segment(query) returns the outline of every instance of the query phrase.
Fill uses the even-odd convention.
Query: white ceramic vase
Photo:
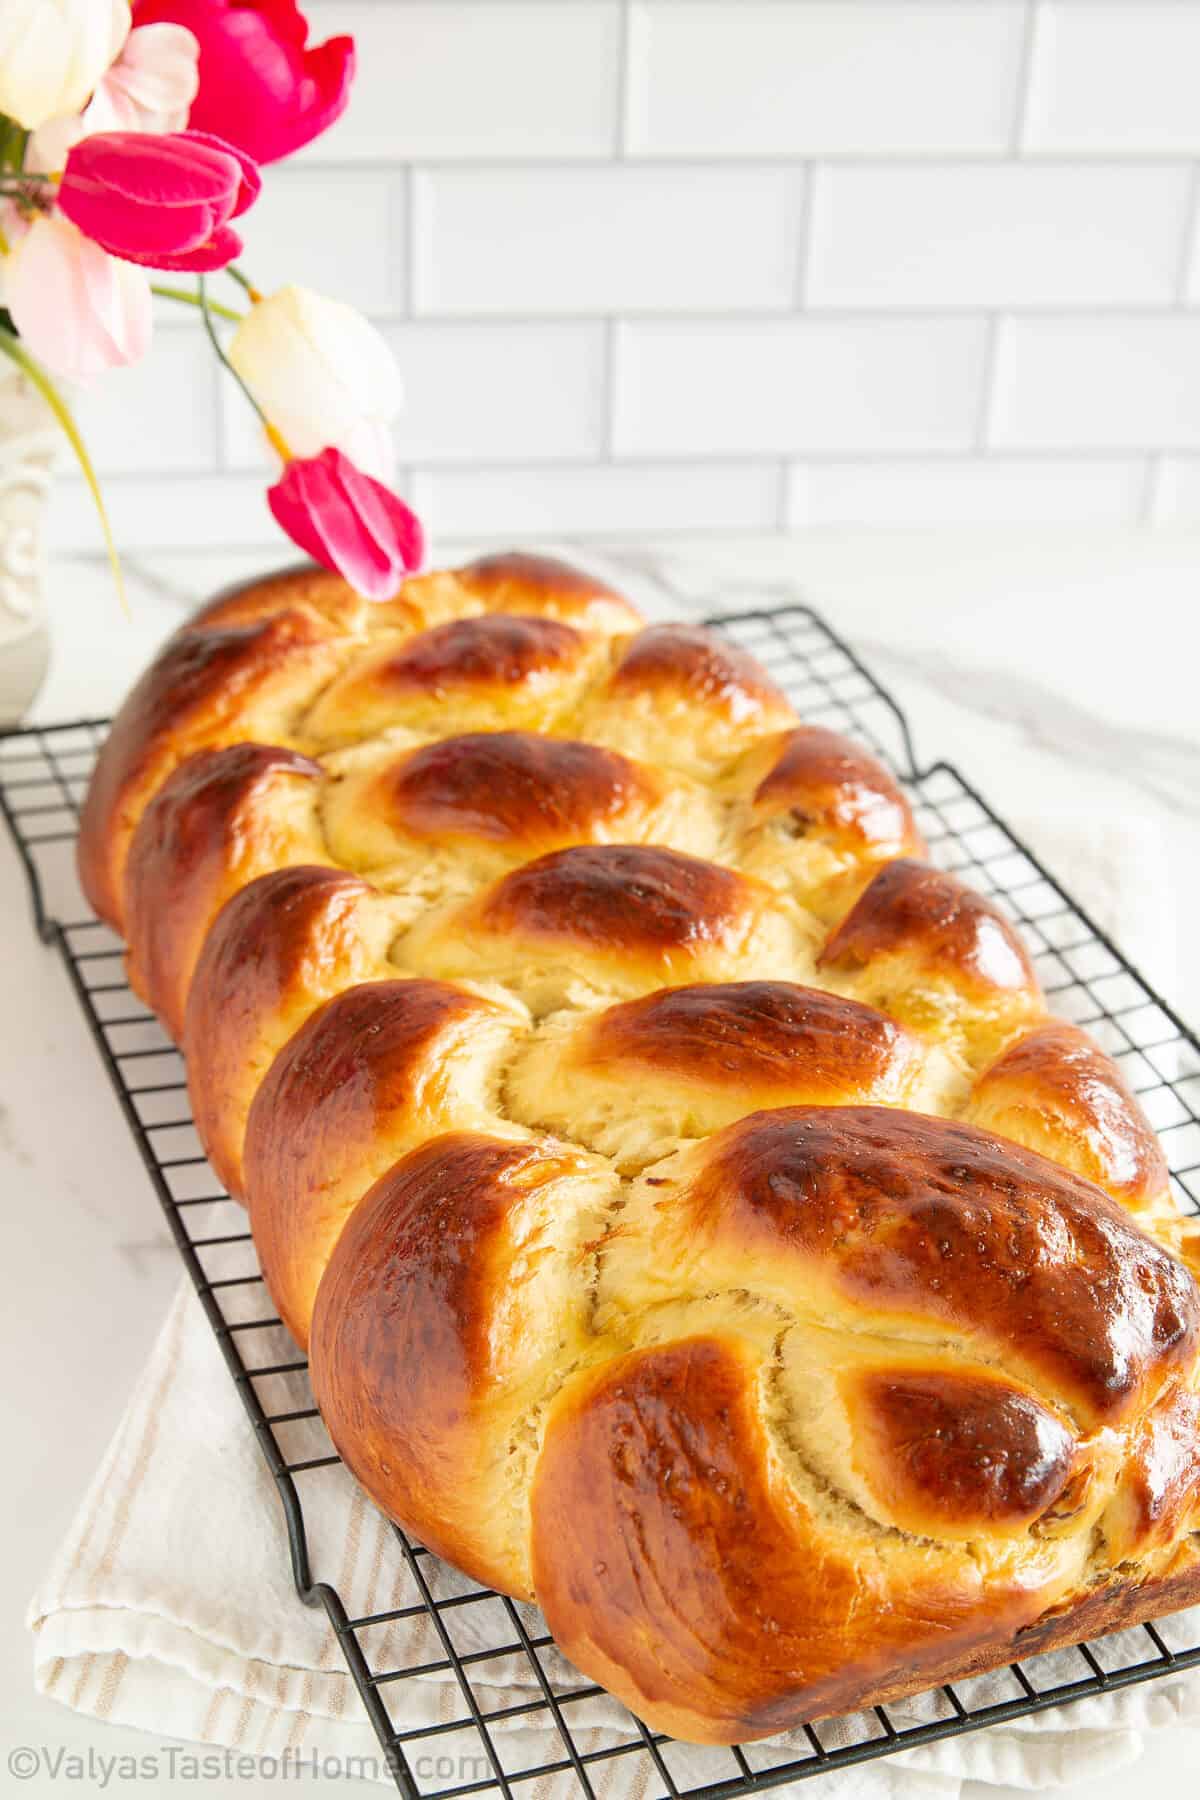
[[[44,400],[16,367],[0,361],[0,728],[21,721],[41,687],[49,662],[49,637],[45,601],[45,515],[60,438],[52,415]]]

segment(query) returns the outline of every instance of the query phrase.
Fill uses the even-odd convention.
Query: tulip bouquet
[[[372,599],[388,598],[424,554],[420,524],[391,487],[390,425],[401,403],[398,371],[384,341],[367,320],[345,304],[293,285],[263,296],[240,263],[243,244],[236,225],[261,192],[260,168],[311,141],[343,112],[354,72],[354,43],[344,36],[313,46],[296,0],[120,0],[0,0],[0,349],[43,394],[74,450],[93,493],[119,583],[119,567],[96,475],[60,382],[81,383],[145,355],[151,341],[153,295],[196,308],[213,351],[253,407],[283,470],[266,496],[274,517],[296,544]],[[224,300],[211,295],[208,280],[219,273],[233,284]],[[156,274],[194,276],[194,285],[154,279]]]

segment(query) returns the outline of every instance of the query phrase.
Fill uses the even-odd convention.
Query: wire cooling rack
[[[256,1349],[280,1338],[241,1209],[219,1189],[194,1137],[181,1058],[123,980],[122,946],[82,903],[72,869],[78,810],[106,721],[85,720],[0,735],[0,807],[28,873],[37,933],[60,954],[170,1227],[281,1495],[299,1596],[325,1610],[399,1791],[409,1800],[436,1800],[493,1789],[518,1800],[538,1781],[560,1776],[591,1800],[610,1789],[620,1764],[623,1791],[642,1800],[728,1800],[1200,1665],[1200,1609],[1009,1666],[999,1698],[995,1676],[947,1685],[911,1702],[817,1723],[782,1741],[698,1752],[657,1734],[613,1703],[607,1717],[626,1721],[603,1736],[579,1726],[602,1690],[565,1668],[535,1610],[463,1583],[398,1529],[393,1541],[412,1603],[352,1618],[334,1584],[313,1574],[304,1485],[337,1459],[313,1408],[302,1357]],[[988,893],[1021,925],[1053,1010],[1087,1027],[1118,1062],[1161,1136],[1180,1206],[1200,1214],[1200,1043],[957,770],[945,762],[919,767],[905,716],[845,643],[806,607],[721,616],[709,622],[762,660],[807,720],[847,731],[869,745],[904,781],[935,860]],[[431,1675],[455,1686],[459,1700],[449,1719],[416,1727],[403,1724],[409,1683]],[[379,1628],[420,1614],[430,1622],[421,1661],[393,1667]],[[513,1726],[540,1726],[553,1751],[532,1758],[513,1753]],[[234,1251],[250,1261],[251,1271],[223,1276],[216,1260]],[[516,1661],[527,1699],[500,1705]],[[488,1620],[462,1649],[462,1608]],[[274,1406],[278,1378],[287,1378],[293,1404]],[[288,1433],[303,1421],[305,1454],[298,1455]]]

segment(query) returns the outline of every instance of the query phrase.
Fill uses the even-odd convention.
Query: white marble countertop
[[[706,613],[801,598],[822,611],[906,705],[922,757],[950,756],[1055,868],[1056,844],[1067,829],[1126,829],[1145,870],[1146,904],[1129,949],[1187,1019],[1200,1021],[1200,938],[1191,930],[1192,895],[1200,895],[1200,535],[958,532],[814,533],[799,539],[633,544],[579,554],[611,571],[652,614]],[[0,969],[0,1177],[9,1196],[10,1280],[0,1328],[7,1381],[7,1529],[1,1538],[3,1617],[0,1629],[0,1766],[11,1746],[30,1744],[136,1755],[149,1743],[138,1733],[81,1719],[33,1693],[22,1609],[100,1456],[178,1280],[178,1261],[56,958],[34,941],[20,866],[0,844],[0,908],[10,949]],[[50,577],[56,656],[35,716],[59,720],[111,710],[153,646],[193,603],[227,581],[262,569],[263,557],[214,552],[135,559],[127,568],[134,617],[123,621],[100,562],[60,562]],[[1200,1732],[1175,1731],[1154,1738],[1137,1773],[1190,1792],[1200,1771]],[[1123,1800],[1129,1773],[1088,1781],[1089,1800]],[[968,1783],[968,1800],[1016,1793]],[[45,1773],[22,1785],[31,1794],[56,1786]],[[272,1793],[278,1783],[252,1780],[238,1791]],[[165,1795],[195,1788],[182,1780],[156,1784]],[[452,560],[460,546],[444,545],[438,560]]]

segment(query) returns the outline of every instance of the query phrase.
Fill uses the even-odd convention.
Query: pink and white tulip
[[[199,45],[191,32],[178,25],[154,24],[131,31],[118,58],[100,80],[83,114],[54,118],[35,131],[26,150],[25,167],[40,172],[61,173],[71,148],[86,136],[102,132],[131,131],[159,134],[183,131],[198,88]]]
[[[155,268],[203,272],[223,268],[241,252],[242,242],[228,221],[241,215],[256,200],[261,184],[256,166],[241,152],[208,135],[189,131],[156,136],[133,132],[102,133],[85,138],[69,152],[57,196],[59,208],[80,230],[116,257]]]
[[[129,0],[4,0],[0,7],[0,111],[30,131],[51,119],[79,112],[121,49],[131,28]]]
[[[149,349],[152,327],[152,301],[149,278],[143,270],[115,259],[59,214],[41,215],[26,223],[12,208],[4,221],[4,232],[13,249],[3,263],[4,299],[24,346],[56,376],[83,383],[113,367],[137,362]]]
[[[424,532],[415,514],[391,490],[361,471],[337,449],[327,448],[317,456],[289,461],[281,479],[267,492],[270,510],[287,535],[321,565],[337,573],[367,599],[382,601],[394,596],[407,573],[420,567],[424,553]]]

